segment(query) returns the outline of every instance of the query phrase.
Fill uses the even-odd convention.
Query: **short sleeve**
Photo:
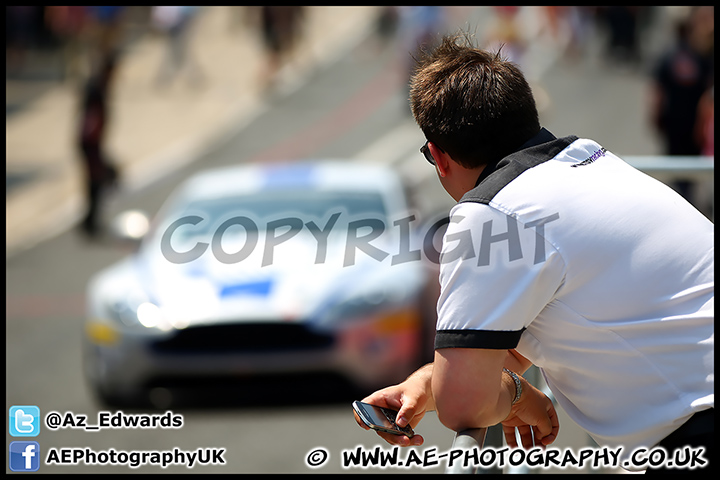
[[[564,278],[564,263],[561,256],[544,235],[546,229],[553,222],[558,220],[557,215],[520,222],[515,216],[506,214],[486,204],[467,202],[456,205],[451,212],[450,222],[444,236],[440,262],[440,292],[435,348],[476,348],[509,349],[516,347],[524,330],[554,297]]]

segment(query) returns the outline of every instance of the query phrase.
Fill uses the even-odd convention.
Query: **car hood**
[[[317,239],[303,231],[288,241],[270,249],[260,241],[248,257],[236,263],[223,263],[216,258],[210,247],[197,259],[183,264],[172,263],[156,249],[146,249],[131,259],[100,274],[94,282],[95,295],[112,302],[122,301],[130,295],[140,296],[161,309],[175,327],[182,327],[210,322],[316,321],[321,323],[341,303],[362,299],[375,305],[402,300],[415,293],[424,282],[425,271],[418,260],[391,266],[392,253],[397,249],[397,239],[379,238],[372,242],[377,259],[348,245],[342,234],[328,238],[327,249],[319,248]],[[227,252],[239,251],[227,246]]]

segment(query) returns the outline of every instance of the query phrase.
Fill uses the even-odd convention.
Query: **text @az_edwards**
[[[103,429],[176,429],[182,428],[184,420],[182,415],[168,411],[163,414],[130,414],[119,411],[112,412],[104,411],[98,411],[95,423],[89,423],[86,414],[76,414],[70,411],[62,413],[52,411],[45,416],[45,424],[47,428],[52,430],[67,429],[79,429],[87,431],[97,431]]]

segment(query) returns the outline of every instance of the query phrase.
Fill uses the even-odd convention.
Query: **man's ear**
[[[432,156],[435,161],[440,177],[444,177],[448,174],[451,167],[450,162],[452,161],[448,154],[443,151],[432,142],[428,142],[428,147]]]

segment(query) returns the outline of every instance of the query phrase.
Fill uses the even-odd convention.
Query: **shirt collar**
[[[517,149],[516,151],[518,151],[533,147],[556,139],[556,138],[553,134],[543,127],[540,130],[536,135],[532,137]],[[487,164],[481,173],[475,185],[476,187],[493,172],[496,170],[501,158]]]

